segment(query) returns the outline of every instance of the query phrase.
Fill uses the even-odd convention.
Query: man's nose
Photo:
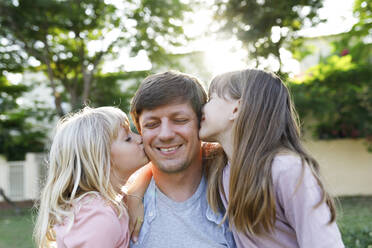
[[[174,132],[172,128],[172,125],[167,121],[163,121],[161,124],[160,128],[160,132],[158,136],[159,138],[160,139],[164,141],[164,140],[168,140],[173,138],[174,136]]]

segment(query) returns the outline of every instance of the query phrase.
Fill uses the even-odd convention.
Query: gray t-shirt
[[[153,248],[160,247],[202,247],[202,248],[234,247],[231,234],[224,225],[219,226],[218,218],[214,218],[208,205],[206,197],[206,185],[205,178],[203,177],[197,190],[190,198],[183,202],[175,202],[162,193],[156,186],[154,180],[152,180],[145,195],[145,221],[142,227],[138,242],[130,247],[149,247]]]

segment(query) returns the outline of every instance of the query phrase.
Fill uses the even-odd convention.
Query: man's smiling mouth
[[[167,153],[172,152],[176,150],[182,146],[183,145],[176,145],[178,146],[166,147],[166,148],[164,147],[160,148],[162,147],[158,147],[157,149],[162,152],[166,152]]]

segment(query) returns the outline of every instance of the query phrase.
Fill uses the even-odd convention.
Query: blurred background
[[[36,210],[32,207],[39,197],[46,171],[46,158],[53,129],[57,119],[86,105],[95,106],[114,105],[128,112],[131,98],[141,82],[147,75],[168,70],[178,70],[201,78],[206,90],[211,79],[221,73],[250,67],[270,70],[280,75],[292,92],[296,107],[301,117],[305,145],[318,161],[330,192],[339,199],[339,216],[338,221],[346,247],[372,247],[372,1],[360,0],[137,0],[0,0],[0,248],[11,247],[34,247],[31,236]]]

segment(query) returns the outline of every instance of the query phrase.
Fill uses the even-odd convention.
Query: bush
[[[322,139],[347,138],[362,138],[372,139],[372,71],[369,64],[357,64],[353,62],[350,54],[342,57],[336,56],[331,56],[324,62],[310,69],[306,77],[299,81],[294,80],[288,84],[294,97],[294,101],[301,118],[310,117],[316,121],[311,128],[317,138]]]

